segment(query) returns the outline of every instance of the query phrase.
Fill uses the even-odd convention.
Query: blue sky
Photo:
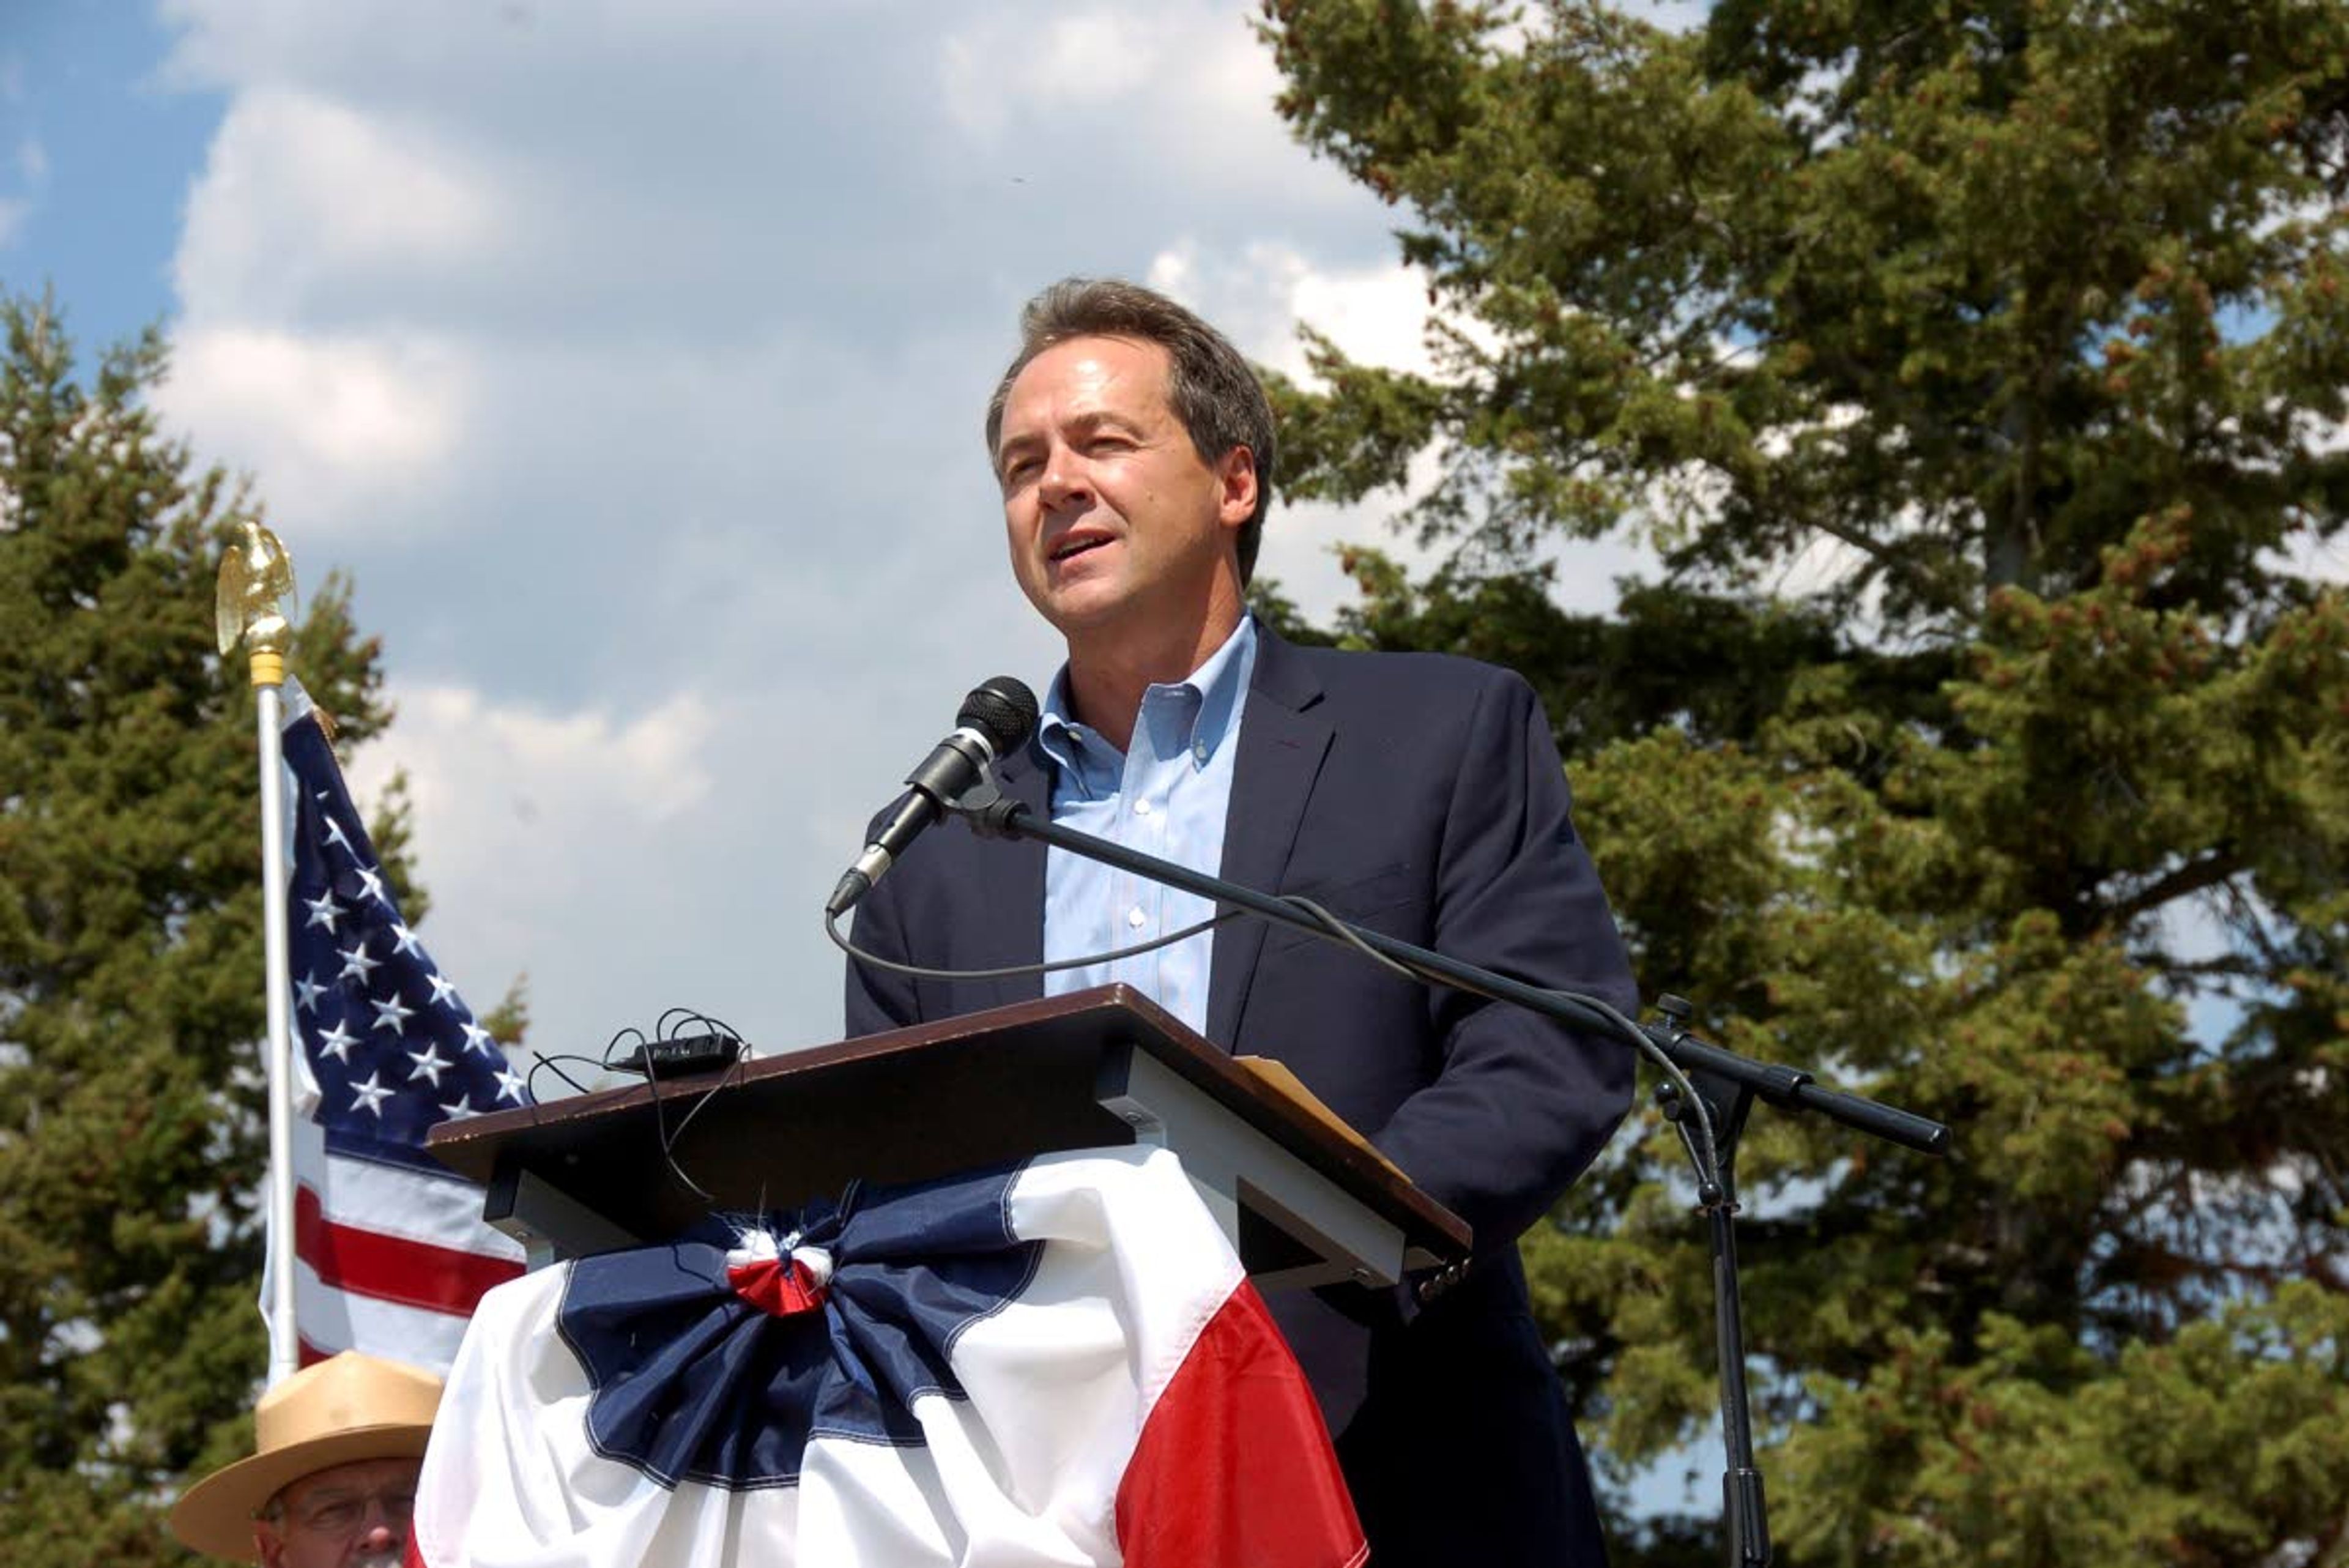
[[[216,91],[167,86],[160,79],[169,36],[147,8],[83,0],[10,0],[8,27],[0,33],[0,285],[28,294],[54,283],[78,341],[91,352],[169,316],[173,303],[170,275],[182,204],[222,111],[223,97]]]

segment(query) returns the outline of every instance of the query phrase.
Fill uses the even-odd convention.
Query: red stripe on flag
[[[1201,1563],[1247,1563],[1253,1568],[1355,1568],[1368,1558],[1368,1548],[1317,1404],[1300,1369],[1252,1285],[1243,1281],[1207,1324],[1151,1411],[1119,1487],[1115,1528],[1127,1568],[1193,1568]]]
[[[326,1286],[375,1299],[460,1314],[469,1314],[484,1292],[525,1272],[521,1263],[336,1223],[326,1219],[315,1189],[304,1184],[296,1189],[296,1252]]]

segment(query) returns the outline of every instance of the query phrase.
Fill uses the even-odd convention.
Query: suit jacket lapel
[[[1277,892],[1293,850],[1308,802],[1334,732],[1315,710],[1323,693],[1319,682],[1292,649],[1259,623],[1256,667],[1239,734],[1220,873],[1226,878],[1265,892]],[[1213,943],[1206,1033],[1226,1050],[1233,1047],[1267,929],[1263,920],[1246,914],[1216,929]]]
[[[988,883],[982,890],[983,903],[994,915],[970,932],[969,968],[1003,968],[1042,961],[1047,846],[1033,839],[1011,839],[985,845],[978,865],[986,868]],[[1004,760],[996,769],[997,783],[1006,797],[1020,801],[1036,817],[1049,820],[1050,767],[1031,746]],[[966,982],[975,993],[962,1012],[1041,999],[1043,976],[1034,973]]]

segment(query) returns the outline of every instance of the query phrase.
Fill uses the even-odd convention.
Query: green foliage
[[[109,354],[84,383],[51,302],[0,299],[0,1536],[29,1564],[184,1561],[162,1533],[156,1504],[187,1471],[232,1458],[251,1439],[246,1413],[266,1360],[258,1311],[258,1206],[264,1165],[257,1039],[264,1033],[254,703],[239,661],[226,670],[212,647],[213,581],[222,542],[250,504],[159,431],[141,400],[165,366],[154,335]],[[383,725],[375,644],[352,627],[347,585],[330,580],[308,603],[291,662],[353,742]],[[406,827],[396,816],[378,823],[378,846],[398,870]]]
[[[2129,1345],[2111,1368],[2054,1331],[1996,1314],[1984,1319],[1979,1354],[1953,1367],[1949,1336],[1938,1331],[1895,1334],[1887,1357],[1857,1384],[1824,1387],[1825,1418],[1790,1440],[1784,1459],[1795,1502],[1785,1511],[1784,1542],[1804,1560],[1849,1564],[1891,1559],[1936,1563],[2258,1560],[2269,1556],[2279,1536],[2322,1540],[2337,1529],[2341,1478],[2349,1472],[2349,1429],[2339,1418],[2349,1376],[2349,1300],[2296,1282],[2263,1304],[2236,1303],[2160,1345]],[[1831,1511],[1825,1501],[1856,1494],[1882,1500],[1868,1514]]]
[[[2341,1562],[2349,1551],[2349,1396],[2343,1350],[2349,1288],[2349,595],[2305,563],[2336,563],[2349,495],[2349,5],[2337,0],[1722,1],[1698,32],[1670,33],[1600,5],[1273,0],[1267,20],[1299,134],[1393,202],[1440,309],[1432,375],[1371,369],[1309,341],[1317,383],[1278,388],[1300,495],[1350,499],[1394,487],[1432,451],[1443,475],[1402,517],[1457,553],[1419,583],[1367,550],[1351,562],[1364,598],[1333,630],[1361,646],[1445,648],[1516,665],[1541,689],[1575,769],[1578,807],[1649,992],[1693,994],[1721,1043],[1952,1121],[1959,1148],[1935,1162],[1764,1108],[1741,1153],[1746,1304],[1782,1560],[1797,1563]],[[1540,1311],[1612,1477],[1692,1440],[1714,1469],[1709,1272],[1675,1140],[1650,1112],[1526,1249]],[[1604,617],[1560,612],[1547,575],[1557,540],[1618,533],[1651,542],[1663,567]],[[1702,1532],[1671,1521],[1632,1546],[1641,1562],[1700,1561]]]

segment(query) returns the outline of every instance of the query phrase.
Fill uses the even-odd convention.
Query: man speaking
[[[1173,301],[1123,282],[1066,280],[1025,307],[1021,347],[991,399],[986,425],[1016,578],[1068,647],[1033,742],[998,767],[1002,790],[1057,822],[1238,883],[1314,899],[1346,919],[1518,979],[1637,1006],[1625,955],[1592,865],[1570,822],[1567,782],[1537,698],[1516,675],[1455,657],[1336,652],[1291,647],[1248,616],[1244,600],[1276,472],[1272,411],[1247,363],[1218,332]],[[1602,1563],[1586,1467],[1530,1309],[1515,1242],[1595,1157],[1628,1107],[1633,1069],[1627,1051],[1506,1005],[1407,981],[1336,946],[1245,919],[1127,961],[1010,980],[917,980],[850,963],[846,1028],[855,1035],[1117,981],[1132,984],[1222,1048],[1276,1058],[1475,1231],[1475,1257],[1458,1285],[1423,1305],[1411,1290],[1276,1293],[1267,1300],[1319,1396],[1378,1567]],[[859,909],[856,945],[881,957],[943,971],[999,969],[1126,948],[1209,918],[1206,902],[1031,842],[1001,843],[956,829],[916,840]]]

